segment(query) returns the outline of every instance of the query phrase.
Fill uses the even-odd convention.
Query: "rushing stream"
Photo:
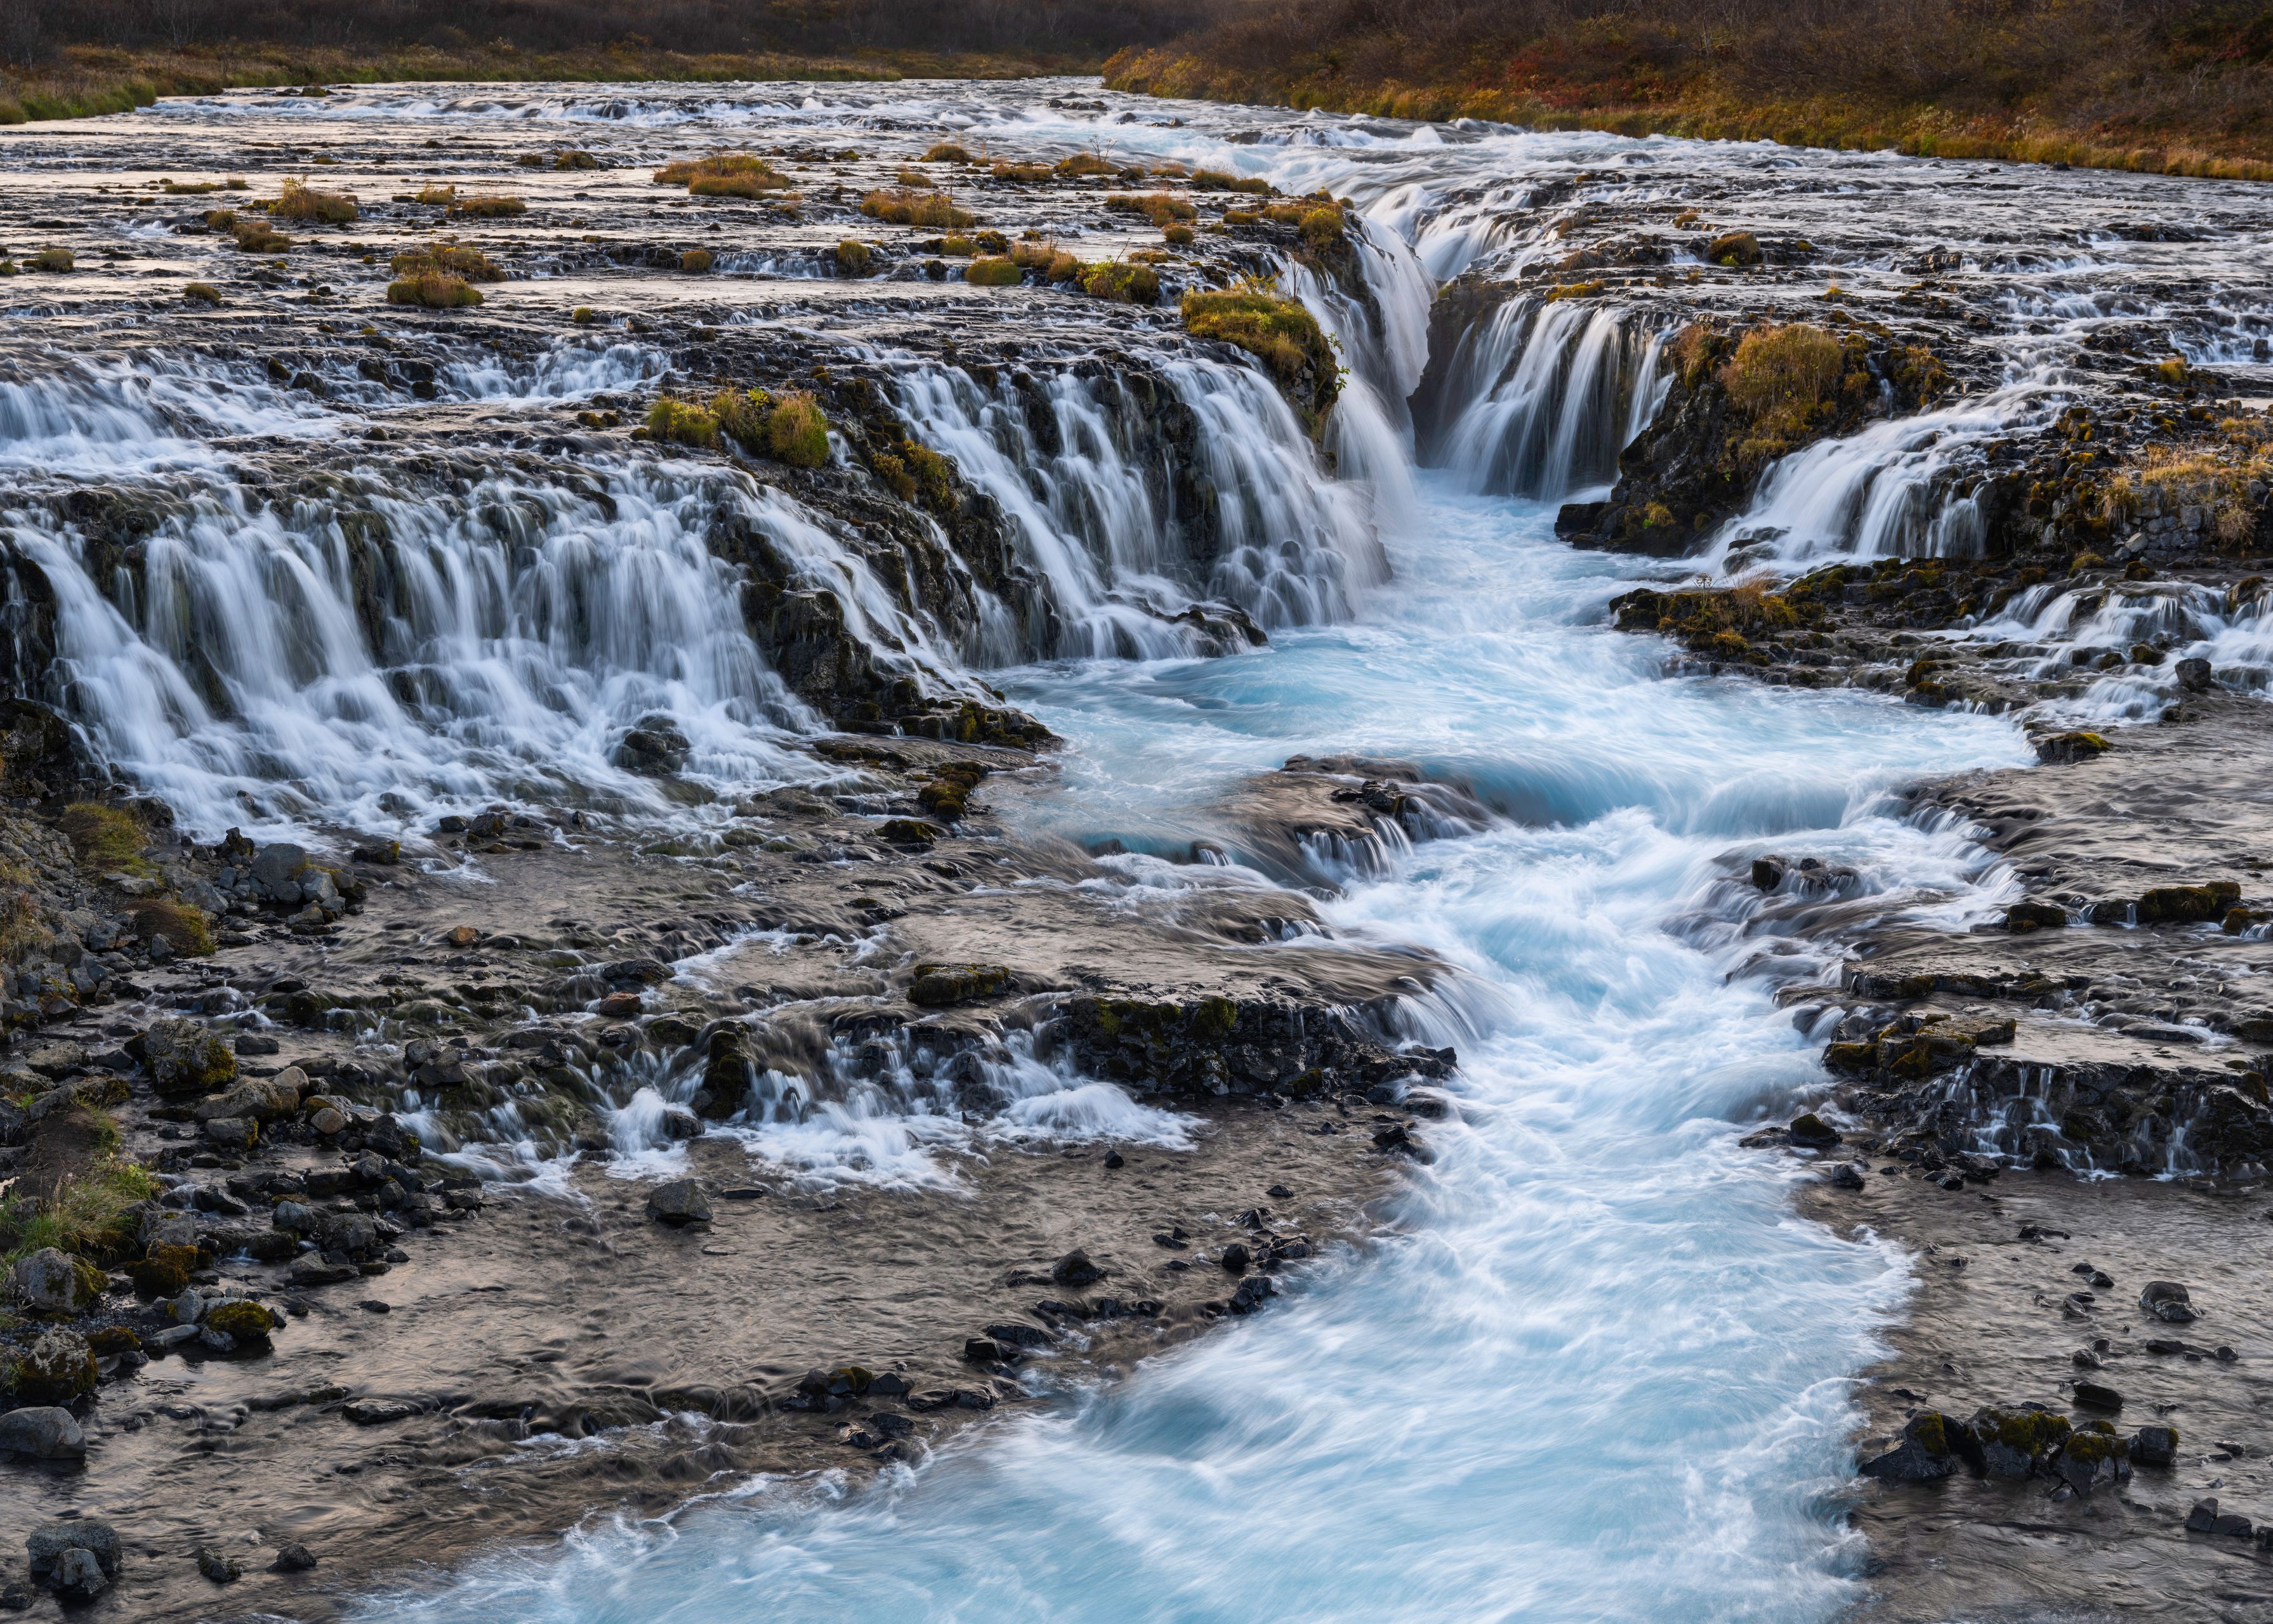
[[[1887,791],[1924,775],[2031,759],[2009,721],[1666,673],[1664,648],[1602,625],[1637,565],[1558,543],[1555,505],[1602,485],[1662,394],[1662,320],[1604,305],[1504,303],[1453,358],[1429,355],[1432,288],[1470,266],[1513,272],[1557,247],[1518,207],[1531,190],[1617,180],[1709,200],[1738,191],[1827,243],[1873,198],[2003,279],[2005,370],[1924,427],[1885,425],[1790,459],[1716,550],[1779,557],[1968,549],[1966,458],[2063,397],[2062,355],[2101,326],[2152,313],[2195,350],[2262,361],[2273,325],[2210,276],[2178,306],[2162,284],[2177,249],[2107,225],[2158,207],[2156,183],[2059,176],[2064,245],[2020,246],[2008,176],[1986,166],[1406,126],[1114,101],[1097,115],[1045,107],[1051,87],[819,90],[796,100],[727,89],[357,92],[320,103],[236,96],[113,121],[118,166],[214,166],[236,138],[341,141],[344,162],[395,161],[438,131],[484,141],[802,139],[911,153],[943,131],[1050,154],[1083,147],[1221,167],[1357,200],[1367,296],[1294,273],[1353,370],[1321,467],[1263,374],[1094,308],[1016,333],[1046,381],[1048,434],[1009,389],[901,344],[927,300],[969,333],[955,284],[828,282],[804,244],[725,262],[705,319],[843,345],[892,375],[894,410],[1001,507],[1029,578],[1025,609],[968,583],[956,618],[908,601],[829,516],[693,467],[547,449],[550,468],[475,473],[442,438],[642,387],[671,365],[628,332],[516,363],[461,355],[416,396],[343,369],[324,393],[294,393],[154,332],[133,368],[109,371],[66,342],[0,387],[0,454],[37,485],[87,473],[195,496],[161,521],[136,598],[83,569],[86,534],[11,509],[5,522],[56,587],[75,715],[190,825],[395,828],[497,796],[679,816],[607,754],[623,725],[660,710],[687,732],[695,776],[725,794],[810,772],[793,741],[818,725],[743,634],[702,529],[728,507],[837,591],[892,668],[970,692],[978,672],[1065,737],[1061,789],[1024,813],[1038,827],[1162,857],[1220,834],[1190,809],[1295,752],[1392,756],[1467,786],[1503,822],[1397,853],[1385,872],[1314,874],[1345,937],[1421,942],[1464,973],[1405,1011],[1411,1037],[1459,1050],[1460,1111],[1373,1244],[1323,1261],[1272,1310],[1039,1414],[985,1429],[855,1498],[770,1481],[711,1496],[668,1523],[588,1526],[559,1552],[497,1557],[431,1590],[371,1601],[370,1617],[441,1620],[1824,1620],[1849,1596],[1854,1559],[1834,1494],[1849,1471],[1848,1384],[1908,1287],[1905,1259],[1795,1219],[1780,1174],[1734,1141],[1821,1081],[1814,1046],[1772,995],[1827,968],[1729,877],[1755,852],[1808,852],[1854,868],[1851,915],[1986,913],[2013,889],[1962,837],[1894,816]],[[272,465],[379,477],[342,433],[385,423],[442,448],[363,503],[391,515],[399,647],[373,648],[356,633],[356,565],[320,504],[246,505],[237,488]],[[1069,357],[1150,347],[1159,391],[1190,415],[1223,528],[1208,557],[1192,558],[1112,373]],[[1186,615],[1197,603],[1242,611],[1271,640],[1235,654]],[[1893,243],[1841,249],[1849,284],[1909,276]],[[563,262],[561,303],[604,284]]]

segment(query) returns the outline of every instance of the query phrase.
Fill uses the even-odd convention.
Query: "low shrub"
[[[1149,266],[1116,259],[1091,266],[1079,277],[1082,288],[1092,296],[1114,302],[1144,304],[1157,303],[1160,290],[1158,273]]]
[[[414,200],[422,205],[446,207],[455,202],[456,190],[454,184],[429,184],[421,188],[414,196]]]
[[[941,228],[968,227],[977,223],[977,216],[955,207],[945,192],[880,190],[868,192],[862,200],[861,213],[888,223]]]
[[[191,282],[185,286],[183,296],[186,302],[219,307],[223,302],[223,296],[218,288],[210,284],[203,282]]]
[[[164,195],[174,196],[206,194],[221,190],[221,183],[217,182],[189,183],[177,183],[170,179],[161,181],[160,190]]]
[[[798,391],[785,393],[774,403],[767,426],[767,445],[771,456],[791,466],[809,468],[822,467],[830,460],[826,418],[811,393]]]
[[[1837,390],[1845,368],[1846,352],[1839,340],[1825,330],[1803,323],[1754,329],[1745,333],[1718,376],[1733,405],[1752,420],[1756,435],[1744,445],[1747,455],[1774,454],[1803,437],[1816,416]]]
[[[1191,225],[1173,221],[1163,228],[1164,239],[1169,243],[1179,246],[1189,246],[1195,241],[1195,232]]]
[[[1704,256],[1709,263],[1733,267],[1747,267],[1759,265],[1762,259],[1762,253],[1755,236],[1746,232],[1736,232],[1724,235],[1714,239],[1707,246]]]
[[[1083,152],[1059,161],[1051,167],[1051,173],[1061,178],[1075,178],[1096,175],[1117,174],[1121,167],[1091,152]]]
[[[68,805],[57,826],[70,842],[77,860],[84,866],[98,873],[121,872],[135,875],[147,874],[151,868],[143,855],[147,846],[147,832],[140,819],[127,809],[101,802],[83,801]]]
[[[945,162],[969,165],[976,161],[967,149],[955,141],[941,141],[934,145],[924,153],[921,162]]]
[[[579,149],[557,151],[553,155],[551,166],[556,170],[596,170],[607,167],[590,152]]]
[[[837,266],[847,276],[862,277],[869,274],[873,263],[873,253],[867,243],[853,239],[844,239],[837,243],[834,251]]]
[[[527,209],[525,200],[516,196],[499,194],[476,194],[454,199],[448,207],[450,214],[456,217],[492,218],[516,216],[525,213]]]
[[[1227,172],[1210,169],[1194,171],[1190,177],[1190,183],[1195,190],[1222,191],[1257,195],[1269,195],[1272,190],[1271,183],[1263,179],[1243,177]]]
[[[1347,234],[1347,219],[1339,207],[1322,206],[1305,211],[1297,223],[1304,244],[1314,251],[1322,251],[1344,243]]]
[[[1052,171],[1048,166],[1038,163],[1020,163],[997,161],[989,171],[993,179],[1021,184],[1037,184],[1045,183],[1052,179]]]
[[[264,218],[236,219],[229,228],[235,239],[235,245],[239,251],[252,253],[280,253],[292,247],[292,240],[274,229]]]
[[[75,258],[71,251],[56,247],[49,247],[37,251],[27,258],[26,264],[31,269],[44,272],[62,273],[74,270]]]
[[[599,313],[593,306],[577,306],[571,311],[570,318],[575,325],[594,325],[601,319]]]
[[[1331,347],[1314,317],[1296,301],[1260,285],[1249,284],[1223,291],[1194,290],[1184,295],[1180,308],[1186,329],[1195,336],[1232,343],[1258,357],[1282,380],[1293,380],[1308,366],[1317,367],[1325,377],[1336,374],[1337,365]]]
[[[1023,241],[1011,246],[1009,256],[1016,265],[1039,272],[1044,281],[1054,283],[1075,281],[1086,268],[1077,258],[1054,243]]]
[[[150,898],[136,901],[127,912],[136,937],[146,942],[162,935],[176,953],[203,956],[214,951],[206,915],[194,906],[171,899]]]
[[[1187,200],[1164,192],[1144,194],[1117,193],[1109,195],[1106,200],[1107,208],[1142,213],[1155,225],[1163,227],[1172,221],[1188,221],[1197,218],[1197,208]]]
[[[700,248],[686,250],[680,255],[679,263],[682,271],[692,273],[706,273],[711,270],[715,258],[709,250]]]
[[[791,181],[774,168],[767,159],[745,152],[729,152],[671,163],[653,173],[655,184],[684,184],[694,195],[752,198],[790,188]]]
[[[470,282],[494,283],[506,280],[504,270],[480,251],[457,244],[439,243],[394,256],[390,262],[390,273],[398,279],[438,272],[461,277]]]
[[[646,421],[646,433],[654,440],[712,449],[718,447],[722,435],[716,415],[702,408],[666,395],[658,399],[651,408]]]
[[[390,303],[442,310],[469,307],[483,303],[483,295],[461,276],[431,269],[397,279],[389,284],[386,296]]]
[[[53,1200],[34,1209],[30,1203],[11,1201],[0,1209],[0,1250],[9,1260],[49,1246],[107,1267],[126,1261],[137,1249],[138,1205],[156,1200],[160,1189],[147,1170],[112,1153],[64,1185]]]
[[[358,217],[358,207],[353,198],[344,194],[319,191],[295,178],[284,181],[278,197],[268,210],[271,218],[336,225],[351,222]]]
[[[1007,257],[983,257],[973,259],[964,271],[966,282],[981,286],[1007,286],[1023,283],[1024,273],[1021,266]]]

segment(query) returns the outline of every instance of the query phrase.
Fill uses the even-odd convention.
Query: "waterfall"
[[[1430,409],[1419,413],[1422,461],[1455,470],[1478,492],[1555,500],[1613,482],[1619,453],[1652,417],[1664,391],[1658,363],[1663,334],[1621,307],[1526,296],[1501,303],[1481,323],[1471,325],[1423,386]]]
[[[1351,613],[1354,594],[1381,580],[1386,569],[1360,491],[1319,478],[1316,455],[1290,408],[1257,369],[1182,357],[1161,363],[1157,374],[1127,375],[1083,369],[998,375],[990,386],[964,370],[917,365],[897,379],[897,407],[916,438],[951,457],[965,480],[999,505],[1013,533],[1019,562],[1039,577],[1049,614],[1029,629],[1021,655],[1156,658],[1213,651],[1220,638],[1189,615],[1210,600],[1235,608],[1265,628],[1342,619]]]
[[[1708,555],[1720,560],[1742,549],[1747,558],[1791,564],[1834,554],[1859,557],[1977,557],[1985,540],[1985,517],[1969,473],[1984,443],[2012,434],[2022,421],[2044,411],[2047,386],[2033,380],[1936,410],[1873,423],[1854,435],[1816,442],[1777,461],[1763,476],[1745,512],[1726,521],[1711,545]]]

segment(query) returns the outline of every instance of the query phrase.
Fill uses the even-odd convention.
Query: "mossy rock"
[[[226,1087],[237,1077],[237,1059],[228,1044],[192,1019],[169,1019],[154,1022],[137,1041],[156,1092],[169,1096],[204,1095]]]
[[[87,1334],[86,1339],[89,1350],[99,1360],[139,1349],[141,1340],[133,1330],[124,1326],[109,1326]]]
[[[45,1331],[23,1353],[15,1381],[16,1397],[24,1403],[64,1405],[96,1387],[99,1372],[85,1336],[58,1327]]]
[[[177,1295],[184,1289],[200,1258],[196,1247],[161,1244],[152,1246],[145,1258],[132,1265],[129,1272],[137,1292],[154,1298],[169,1298]]]
[[[911,1002],[927,1007],[949,1007],[979,1001],[999,995],[1009,983],[1009,973],[1005,967],[967,963],[949,965],[923,963],[916,966],[908,997]]]
[[[266,1347],[275,1327],[268,1308],[250,1299],[223,1303],[207,1313],[203,1322],[209,1328],[231,1336],[242,1347]]]
[[[895,844],[919,846],[928,846],[942,836],[943,831],[933,824],[908,819],[893,819],[884,821],[877,829],[880,838]]]

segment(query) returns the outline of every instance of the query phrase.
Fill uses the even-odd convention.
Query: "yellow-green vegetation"
[[[1745,333],[1718,377],[1733,406],[1751,420],[1752,433],[1743,444],[1741,453],[1749,459],[1775,455],[1800,442],[1835,398],[1846,364],[1846,349],[1839,340],[1823,329],[1803,323],[1754,329]]]
[[[678,161],[653,172],[655,184],[683,184],[694,196],[755,198],[787,190],[792,183],[764,158],[745,152],[726,152],[695,159]]]
[[[456,196],[455,184],[430,183],[422,187],[413,195],[413,200],[421,205],[446,207],[454,202]]]
[[[941,141],[933,145],[923,154],[921,162],[944,162],[970,165],[977,161],[966,148],[956,141]]]
[[[591,306],[578,306],[572,309],[570,320],[578,325],[593,325],[600,320],[599,313]]]
[[[1077,258],[1054,243],[1022,241],[1010,246],[1009,256],[1016,266],[1039,272],[1045,282],[1057,283],[1073,281],[1082,274],[1086,268]]]
[[[1781,595],[1770,590],[1767,582],[1753,580],[1726,587],[1707,587],[1662,593],[1647,589],[1634,590],[1612,602],[1620,630],[1655,630],[1680,638],[1691,651],[1760,665],[1767,662],[1769,655],[1751,640],[1771,632],[1795,629],[1821,620],[1821,606],[1795,592]]]
[[[503,194],[486,193],[453,198],[447,212],[453,216],[472,218],[498,218],[521,215],[526,213],[526,202],[521,197]]]
[[[869,468],[904,500],[917,501],[941,517],[951,516],[956,505],[952,482],[953,466],[947,457],[911,439],[903,438],[896,452],[875,452],[869,457]]]
[[[1169,243],[1179,246],[1189,246],[1195,240],[1195,232],[1192,226],[1180,222],[1172,222],[1163,227],[1164,240]]]
[[[864,196],[860,211],[866,215],[889,223],[940,228],[962,228],[977,224],[976,215],[955,207],[944,191],[922,192],[904,189],[871,191]]]
[[[34,1209],[31,1202],[11,1200],[0,1207],[0,1250],[9,1261],[49,1246],[106,1267],[125,1261],[137,1249],[136,1227],[127,1210],[139,1202],[154,1200],[160,1191],[146,1170],[130,1159],[109,1153],[86,1171],[66,1182],[54,1200]],[[109,1138],[115,1142],[116,1126],[97,1112],[98,1122],[109,1125]]]
[[[1337,370],[1332,349],[1316,319],[1299,303],[1266,284],[1251,282],[1224,291],[1193,290],[1183,295],[1180,308],[1186,329],[1196,337],[1229,342],[1259,357],[1281,380],[1293,380],[1309,365],[1332,376]]]
[[[393,257],[389,264],[392,275],[401,279],[436,272],[458,276],[470,282],[495,283],[506,280],[504,270],[480,251],[457,244],[439,242]]]
[[[1163,191],[1144,194],[1116,193],[1108,195],[1105,202],[1108,208],[1141,213],[1156,226],[1164,226],[1172,221],[1187,221],[1197,218],[1197,207],[1185,199]]]
[[[187,1285],[190,1275],[199,1266],[199,1254],[195,1246],[160,1243],[149,1247],[144,1258],[133,1263],[128,1273],[138,1292],[146,1297],[167,1298],[176,1296]]]
[[[1703,255],[1709,263],[1729,267],[1748,267],[1760,265],[1763,256],[1756,237],[1750,232],[1735,232],[1722,236],[1708,243]]]
[[[1118,303],[1152,304],[1159,302],[1159,281],[1157,272],[1148,265],[1125,260],[1114,260],[1091,266],[1080,275],[1080,287],[1091,296]]]
[[[1222,191],[1257,195],[1270,195],[1273,189],[1269,182],[1257,178],[1242,177],[1227,172],[1211,169],[1202,169],[1192,172],[1190,183],[1194,190]]]
[[[553,153],[551,167],[555,170],[568,171],[596,170],[605,167],[595,154],[582,149],[564,149]]]
[[[223,296],[218,288],[208,283],[194,281],[185,285],[183,296],[186,302],[219,307],[223,302]]]
[[[648,438],[715,451],[728,438],[746,451],[799,468],[819,468],[829,461],[828,420],[810,392],[790,391],[776,396],[764,391],[722,391],[703,406],[666,395],[656,400],[645,422]]]
[[[483,295],[462,276],[435,269],[404,276],[389,282],[386,297],[391,303],[440,310],[470,307],[483,303]]]
[[[972,260],[964,272],[965,280],[971,284],[982,286],[1009,286],[1023,282],[1024,273],[1019,266],[1008,257],[981,257]]]
[[[829,461],[829,445],[826,418],[814,396],[809,392],[795,391],[780,395],[773,407],[766,428],[767,447],[773,457],[791,466],[809,468],[821,467]]]
[[[123,808],[97,802],[78,802],[67,806],[57,825],[71,843],[76,858],[84,866],[98,873],[123,872],[139,877],[154,872],[145,856],[148,842],[147,831],[136,815]]]
[[[171,196],[207,194],[222,189],[222,183],[218,182],[188,183],[177,183],[170,179],[161,181],[160,189],[163,194]]]
[[[695,248],[682,251],[679,259],[680,270],[692,273],[706,273],[710,271],[715,262],[713,254],[708,249]]]
[[[1120,167],[1094,152],[1084,152],[1062,159],[1051,167],[1051,173],[1059,178],[1076,178],[1091,176],[1117,174]]]
[[[186,902],[163,898],[148,898],[137,901],[128,910],[135,935],[145,942],[162,934],[176,953],[201,956],[214,951],[206,917],[202,910]]]
[[[2230,444],[2212,449],[2149,448],[2104,487],[2101,510],[2110,519],[2134,520],[2144,515],[2199,506],[2206,512],[2210,535],[2229,550],[2247,550],[2257,526],[2255,506],[2249,499],[2248,486],[2273,480],[2273,451],[2266,444],[2229,436]]]
[[[241,251],[254,253],[280,253],[293,246],[290,238],[274,230],[265,217],[237,218],[229,211],[221,211],[229,222],[224,228],[234,236],[236,247]]]
[[[836,260],[840,269],[848,276],[861,277],[869,274],[873,263],[873,253],[868,244],[855,239],[844,239],[837,243],[834,251]]]
[[[25,262],[29,268],[38,271],[54,273],[71,272],[75,266],[75,258],[71,251],[66,249],[53,246],[41,249],[28,256]]]
[[[1053,172],[1049,166],[1039,163],[1023,163],[1003,161],[994,163],[989,173],[993,179],[1020,184],[1040,184],[1053,179]]]
[[[11,277],[20,273],[19,268],[11,258],[0,258],[0,277]]]
[[[278,197],[267,211],[272,218],[337,225],[350,222],[358,218],[358,207],[354,198],[344,194],[319,191],[295,178],[283,181]]]
[[[653,440],[689,445],[707,449],[716,449],[720,442],[720,428],[716,416],[710,411],[668,395],[659,398],[649,410],[645,427],[648,437]]]
[[[1601,281],[1590,281],[1574,283],[1557,285],[1550,288],[1545,296],[1545,302],[1550,303],[1567,299],[1590,297],[1601,293],[1606,285]]]

